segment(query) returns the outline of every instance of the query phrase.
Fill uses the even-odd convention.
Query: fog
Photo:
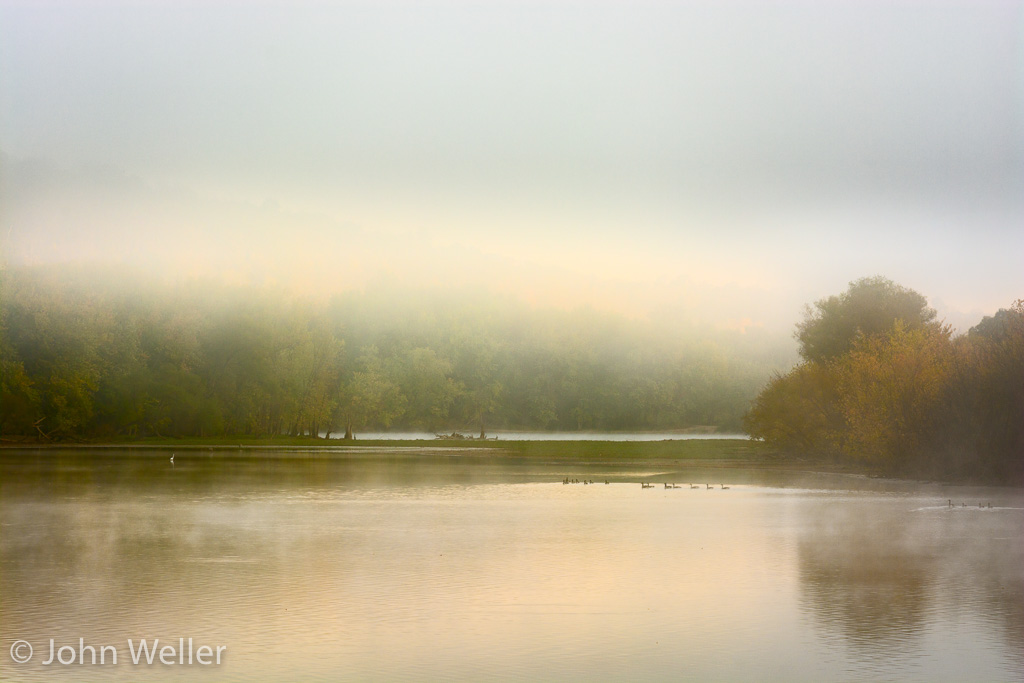
[[[1024,2],[779,3],[359,2],[326,3],[0,2],[0,243],[5,264],[127,263],[175,280],[209,276],[327,295],[394,284],[410,290],[452,287],[492,292],[538,306],[588,307],[644,318],[677,318],[715,327],[789,332],[805,303],[840,291],[857,277],[880,274],[923,293],[946,320],[963,330],[1024,294],[1019,255],[1024,252]]]

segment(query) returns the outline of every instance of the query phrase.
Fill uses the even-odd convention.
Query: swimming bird
[[[690,488],[693,489],[699,489],[699,485],[696,485],[690,484]]]
[[[724,490],[726,490],[730,488],[731,487],[724,486],[724,484],[721,484],[721,488]]]
[[[710,486],[710,484],[706,484],[707,491],[708,490],[713,490],[713,487]]]

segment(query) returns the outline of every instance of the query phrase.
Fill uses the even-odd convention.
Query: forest
[[[926,477],[985,480],[1020,483],[1024,474],[1024,300],[1018,300],[958,336],[938,319],[923,295],[880,277],[855,280],[844,294],[823,299],[808,307],[795,332],[802,361],[787,373],[777,373],[758,396],[744,422],[748,433],[782,450],[821,460],[857,465],[860,469]]]
[[[791,367],[796,358],[792,340],[758,331],[708,331],[676,320],[640,321],[598,311],[532,308],[500,295],[465,292],[355,292],[331,298],[301,297],[270,286],[240,285],[194,280],[171,284],[117,269],[9,268],[0,272],[0,362],[2,366],[2,436],[3,440],[68,441],[110,438],[308,435],[314,437],[353,437],[361,430],[412,429],[446,433],[470,429],[475,436],[499,429],[566,430],[676,430],[694,428],[739,433],[750,402],[773,373]]]

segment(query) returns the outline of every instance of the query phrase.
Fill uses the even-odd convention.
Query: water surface
[[[724,439],[749,439],[746,434],[711,434],[668,432],[555,432],[509,431],[486,431],[486,438],[507,441],[652,441]],[[425,432],[362,432],[356,434],[357,440],[427,440],[436,438],[436,434]],[[476,437],[480,432],[462,431],[461,435]],[[336,434],[332,438],[342,438]]]
[[[860,478],[695,467],[669,471],[632,465],[571,466],[478,458],[401,453],[300,458],[269,453],[178,453],[173,468],[164,453],[0,453],[0,629],[0,678],[20,680],[629,681],[862,681],[1011,681],[1024,679],[1024,501],[1020,489],[928,485]],[[127,665],[127,638],[224,644],[228,651],[220,667]],[[86,643],[119,645],[118,666],[42,666],[49,640],[77,647],[80,636]],[[7,651],[18,638],[33,644],[37,657],[15,665]],[[565,477],[596,483],[562,484]]]

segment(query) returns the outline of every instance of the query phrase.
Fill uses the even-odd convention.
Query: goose
[[[709,490],[713,490],[713,487],[710,486],[710,484],[706,484],[706,489]]]
[[[728,487],[723,484],[721,484],[721,488],[724,490],[726,490],[730,488],[731,487]]]
[[[690,484],[690,489],[699,489],[699,485],[696,485]]]

